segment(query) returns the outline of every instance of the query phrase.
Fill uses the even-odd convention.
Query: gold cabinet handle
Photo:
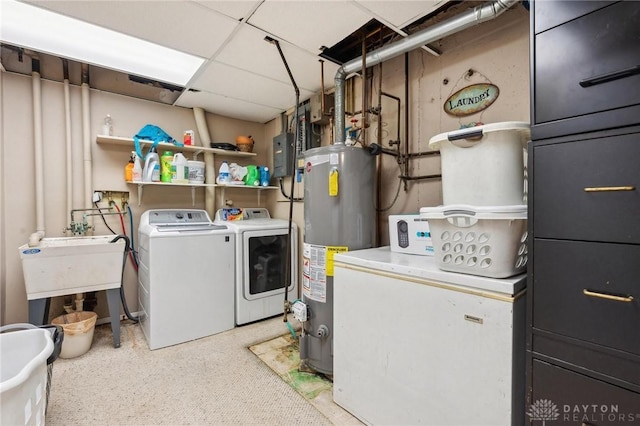
[[[633,302],[634,299],[632,295],[626,296],[617,296],[604,293],[597,292],[593,292],[589,290],[585,289],[583,289],[583,294],[587,296],[595,297],[610,300],[622,302]]]
[[[633,191],[635,190],[635,186],[613,186],[611,187],[585,187],[584,190],[586,192],[606,192],[627,191]]]

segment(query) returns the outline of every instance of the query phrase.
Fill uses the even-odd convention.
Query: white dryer
[[[211,335],[234,328],[234,295],[235,233],[226,226],[213,224],[205,210],[148,210],[142,214],[138,231],[138,291],[141,327],[151,350],[181,343]]]
[[[283,313],[284,292],[287,265],[287,239],[289,231],[289,220],[273,219],[266,208],[247,208],[243,209],[221,209],[217,211],[214,223],[225,224],[236,234],[235,307],[235,324],[240,325],[270,317]],[[298,241],[296,224],[292,223],[290,258],[291,281],[288,290],[288,300],[293,301],[298,297]],[[234,214],[234,220],[226,220]]]

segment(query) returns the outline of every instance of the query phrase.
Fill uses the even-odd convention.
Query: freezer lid
[[[526,288],[526,273],[508,278],[498,279],[445,271],[438,268],[435,258],[428,256],[415,255],[395,252],[391,252],[389,246],[376,248],[351,251],[334,255],[334,261],[367,269],[374,273],[378,271],[388,274],[393,274],[399,277],[419,278],[437,283],[450,284],[487,292],[494,292],[504,295],[513,296]]]

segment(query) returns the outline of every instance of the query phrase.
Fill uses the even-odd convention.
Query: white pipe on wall
[[[64,96],[65,118],[66,156],[66,212],[70,212],[73,208],[73,186],[72,171],[73,170],[72,159],[71,122],[70,101],[70,93],[68,73],[68,61],[63,59],[64,69]]]
[[[206,120],[206,113],[201,107],[193,107],[195,121],[199,136],[200,145],[204,147],[210,147],[211,138]],[[215,183],[215,178],[214,157],[212,153],[204,153],[205,171],[205,182],[210,183]],[[214,187],[207,187],[205,190],[205,209],[212,218],[215,213],[215,191]]]
[[[41,85],[41,79],[39,69],[40,65],[38,57],[32,57],[32,69],[33,111],[34,152],[35,165],[34,163],[36,199],[36,232],[29,237],[29,246],[37,246],[39,242],[45,235],[44,187],[44,164],[43,145],[42,122]]]
[[[82,83],[81,87],[82,99],[82,111],[83,157],[84,182],[85,208],[92,208],[92,203],[93,186],[92,179],[92,167],[91,144],[90,119],[90,99],[88,79],[88,64],[82,64]]]

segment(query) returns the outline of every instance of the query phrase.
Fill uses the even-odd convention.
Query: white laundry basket
[[[429,221],[438,267],[442,270],[494,278],[506,278],[525,271],[527,262],[527,207],[523,205],[493,207],[489,206],[450,205],[446,206],[420,208],[420,216]]]
[[[0,349],[1,353],[0,374],[0,425],[39,425],[44,424],[47,399],[47,358],[54,352],[54,345],[50,332],[44,329],[29,329],[0,334]]]
[[[515,205],[526,204],[526,180],[525,175],[526,153],[526,145],[530,137],[530,125],[525,122],[500,122],[443,133],[431,138],[428,145],[432,149],[440,150],[443,198],[443,204],[466,204],[480,206]]]

